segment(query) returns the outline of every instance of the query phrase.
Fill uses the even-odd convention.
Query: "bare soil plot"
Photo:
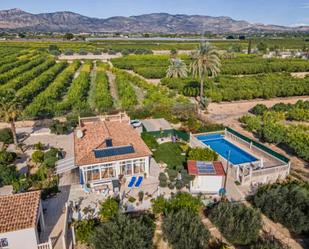
[[[309,75],[309,72],[293,72],[295,73],[291,73],[291,77],[292,76],[296,78],[301,78],[302,79]]]
[[[210,103],[208,109],[208,114],[205,116],[210,119],[217,122],[232,126],[238,123],[238,118],[248,113],[249,110],[258,104],[263,104],[269,107],[273,106],[274,104],[282,102],[283,103],[288,103],[295,104],[299,100],[309,100],[309,96],[303,96],[301,97],[277,98],[267,100],[255,99],[257,100],[240,101],[230,102],[214,103]]]

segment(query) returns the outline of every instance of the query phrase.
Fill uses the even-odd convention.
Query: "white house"
[[[79,127],[75,130],[74,137],[74,166],[79,168],[80,178],[80,184],[84,186],[89,184],[92,189],[103,185],[107,186],[121,179],[141,176],[146,177],[149,175],[150,160],[152,153],[137,132],[130,124],[129,120],[125,119],[113,119],[107,118],[103,119],[99,118],[93,119],[81,119]]]
[[[189,160],[187,163],[189,175],[193,175],[196,177],[190,183],[190,193],[203,193],[213,195],[219,195],[220,189],[223,189],[226,175],[225,171],[223,167],[222,162],[218,161],[213,162],[209,162]]]
[[[44,221],[41,203],[40,191],[34,191],[25,193],[10,195],[0,196],[0,249],[39,249],[39,240],[41,232],[43,231],[45,226]]]

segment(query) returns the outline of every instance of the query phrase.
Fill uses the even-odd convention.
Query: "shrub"
[[[296,234],[307,233],[309,232],[309,188],[296,182],[291,182],[293,183],[267,185],[258,189],[258,191],[253,197],[251,201],[258,208],[260,208],[263,213],[276,222],[280,222],[285,226],[291,231]]]
[[[66,49],[64,52],[65,55],[73,55],[74,54],[73,50],[69,49]]]
[[[159,184],[159,186],[163,188],[167,187],[168,184],[167,181],[160,181]]]
[[[45,165],[50,168],[56,167],[55,166],[56,161],[59,159],[59,154],[60,150],[56,148],[52,147],[48,150],[48,151],[44,153],[44,165]]]
[[[40,142],[37,143],[33,145],[35,146],[33,146],[35,150],[43,150],[44,148],[44,144],[43,144]]]
[[[101,204],[100,212],[99,210],[99,215],[102,220],[108,220],[117,215],[117,214],[119,210],[119,205],[118,201],[115,198],[109,197]]]
[[[152,200],[152,210],[154,214],[161,214],[165,212],[167,207],[167,201],[164,197],[164,196],[160,195],[162,196],[157,197],[156,199]]]
[[[196,197],[194,197],[191,195],[192,194],[179,192],[171,198],[168,203],[167,208],[168,212],[173,211],[177,211],[185,209],[189,211],[190,212],[195,213],[197,214],[200,210],[202,206],[202,203],[200,199]]]
[[[207,248],[208,243],[210,238],[210,234],[203,223],[198,215],[189,211],[185,209],[183,209],[176,212],[171,212],[166,215],[163,219],[162,229],[164,238],[169,242],[173,249],[186,249]]]
[[[172,190],[176,187],[175,186],[174,183],[170,182],[169,184],[168,182],[168,188]]]
[[[183,182],[181,180],[177,180],[175,184],[176,189],[179,190],[183,188],[184,186]]]
[[[279,241],[273,237],[269,236],[266,236],[266,237],[259,239],[255,244],[250,246],[250,249],[290,249],[289,247],[284,245]]]
[[[4,185],[10,185],[17,181],[18,179],[18,173],[15,166],[11,165],[3,164],[5,163],[0,163],[0,187],[2,187]]]
[[[257,104],[257,105],[253,107],[250,111],[252,114],[259,115],[263,115],[267,110],[268,112],[268,108],[263,104]]]
[[[182,171],[181,169],[181,176],[182,180],[181,181],[184,187],[185,185],[188,189],[189,187],[190,181],[194,180],[195,175],[194,177],[194,175],[189,175],[187,170],[183,169]]]
[[[50,196],[55,194],[59,192],[58,183],[58,179],[56,178],[52,178],[54,179],[50,179],[44,182],[43,183],[43,187],[41,197],[44,201],[45,200],[50,197]]]
[[[43,162],[44,160],[44,152],[43,152],[39,150],[35,151],[32,153],[32,154],[31,158],[34,163],[39,164]]]
[[[143,140],[150,149],[157,149],[159,145],[155,138],[155,137],[148,133],[143,132],[141,135],[141,136]]]
[[[238,120],[242,123],[243,123],[246,129],[251,132],[260,132],[262,128],[262,122],[261,117],[254,116],[250,115],[245,115]]]
[[[266,141],[270,143],[274,143],[278,144],[284,141],[284,140],[286,136],[286,130],[284,125],[279,123],[271,122],[264,123],[264,124],[262,132],[263,139]]]
[[[101,50],[95,49],[93,52],[94,55],[101,55],[102,53],[102,51]]]
[[[73,128],[77,127],[78,123],[78,115],[73,114],[69,114],[66,116],[66,120],[69,128],[70,127]]]
[[[172,182],[175,180],[178,175],[178,171],[173,169],[167,169],[168,177],[169,175],[169,180]]]
[[[240,203],[221,202],[216,205],[210,210],[210,214],[209,216],[212,221],[219,229],[225,238],[229,240],[231,243],[239,245],[247,245],[251,243],[256,241],[259,235],[259,232],[262,226],[261,223],[261,216],[259,211],[253,209],[245,206],[244,204]]]
[[[160,173],[158,179],[159,177],[159,181],[167,181],[167,177],[165,173],[161,172]]]
[[[134,197],[130,196],[128,199],[129,202],[134,203],[136,200]]]
[[[225,129],[225,126],[221,124],[211,123],[203,123],[201,127],[200,127],[198,131],[201,132],[208,132],[217,131],[221,131]]]
[[[5,150],[1,150],[3,151],[0,151],[0,164],[7,165],[13,163],[16,158],[17,158],[17,154],[13,152],[9,152]]]
[[[10,128],[3,128],[5,129],[0,129],[0,142],[3,142],[5,144],[12,144],[13,142],[13,136],[12,132]]]
[[[79,55],[87,55],[89,53],[83,49],[80,49],[79,51]]]
[[[207,148],[194,148],[190,150],[188,154],[188,159],[190,160],[207,161],[214,161],[218,159],[218,154],[212,150]]]
[[[56,56],[62,55],[60,54],[62,53],[58,50],[53,50],[49,51],[51,55]]]
[[[143,191],[139,191],[138,194],[138,198],[140,202],[142,202],[144,197],[144,192]]]
[[[101,224],[96,228],[92,237],[91,238],[91,243],[94,249],[104,249],[108,248],[127,249],[133,249],[140,248],[149,249],[153,248],[153,240],[152,242],[155,226],[153,220],[147,216],[143,216],[139,218],[132,218],[123,214],[119,214],[114,217],[108,221]]]
[[[68,128],[66,123],[65,122],[61,122],[58,120],[53,120],[51,126],[50,124],[49,128],[51,131],[51,133],[59,135],[64,134],[66,134],[68,132]]]
[[[91,240],[92,235],[93,236],[95,229],[99,224],[99,221],[95,219],[84,219],[74,223],[74,225],[76,236],[76,240],[82,243],[89,244],[90,244]]]

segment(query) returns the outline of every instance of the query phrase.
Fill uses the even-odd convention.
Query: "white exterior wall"
[[[150,163],[151,157],[149,156],[145,157],[140,157],[123,160],[107,162],[103,163],[93,164],[80,166],[80,169],[82,172],[85,184],[87,181],[86,176],[84,172],[84,169],[90,166],[97,166],[104,164],[112,163],[114,164],[115,172],[115,177],[92,181],[90,182],[99,182],[103,180],[110,181],[108,180],[117,179],[121,173],[120,166],[120,162],[130,160],[143,159],[145,160],[145,171],[143,174],[145,173],[147,177],[149,176],[150,172]],[[131,175],[139,175],[134,173]]]
[[[196,176],[194,180],[191,183],[191,191],[194,192],[200,192],[215,193],[219,193],[219,191],[222,187],[224,178],[223,176]]]
[[[9,243],[8,249],[37,249],[38,245],[37,236],[35,228],[28,228],[30,229],[26,229],[15,231],[4,233],[0,233],[0,239],[5,238],[8,240],[8,245]]]
[[[147,178],[149,176],[150,172],[150,163],[151,157],[145,157],[145,171]]]

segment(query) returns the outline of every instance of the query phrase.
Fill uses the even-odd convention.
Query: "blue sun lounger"
[[[135,184],[135,188],[139,188],[143,180],[143,177],[141,176],[139,176],[137,182]]]
[[[136,178],[137,177],[133,176],[130,181],[128,185],[129,188],[132,188],[136,180]]]

